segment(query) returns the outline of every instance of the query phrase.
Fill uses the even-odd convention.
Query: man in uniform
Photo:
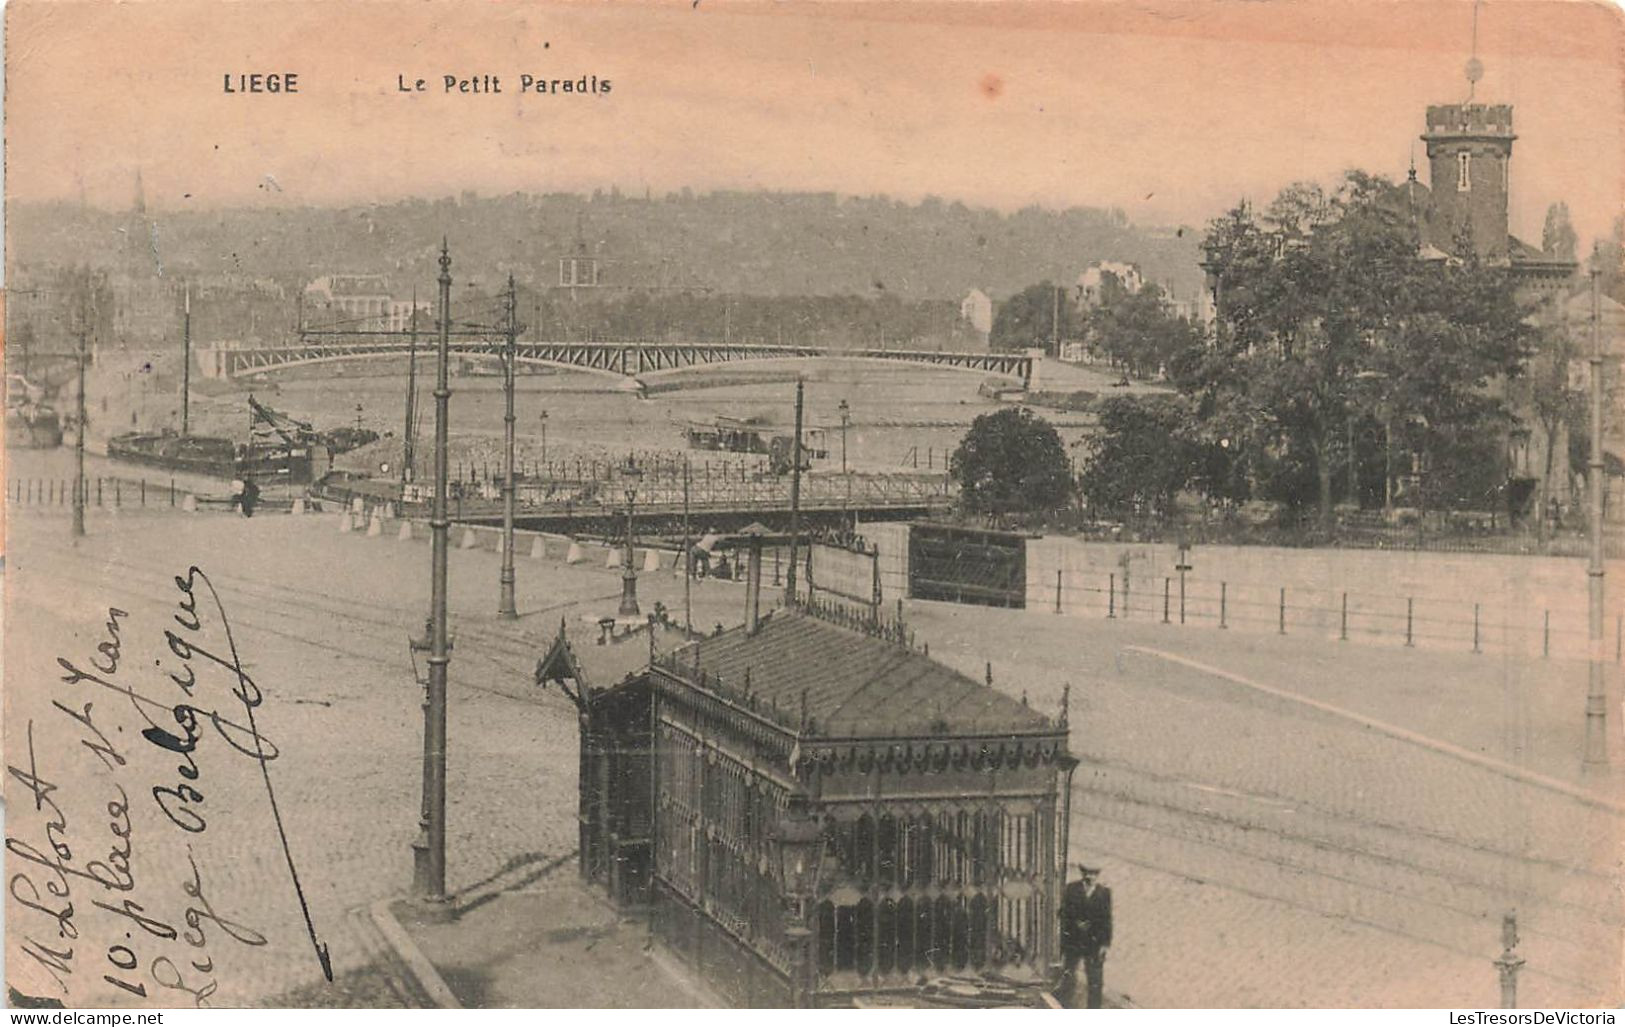
[[[1061,950],[1065,969],[1060,990],[1069,1008],[1077,1008],[1077,982],[1078,964],[1082,961],[1087,983],[1087,1008],[1101,1008],[1104,964],[1112,938],[1112,910],[1110,889],[1098,884],[1100,869],[1079,864],[1081,879],[1069,882],[1064,890],[1060,913]]]

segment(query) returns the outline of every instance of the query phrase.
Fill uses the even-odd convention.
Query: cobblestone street
[[[69,761],[73,723],[49,708],[52,697],[95,701],[97,722],[121,723],[124,739],[146,726],[121,698],[56,686],[58,655],[83,663],[102,636],[109,605],[129,612],[122,629],[126,667],[168,656],[163,634],[175,609],[173,577],[197,563],[219,588],[245,668],[265,693],[258,726],[282,751],[268,766],[317,933],[329,946],[336,978],[369,964],[371,957],[347,923],[346,911],[408,889],[421,788],[422,712],[406,638],[421,631],[427,605],[428,545],[335,532],[336,518],[125,515],[90,519],[88,538],[72,549],[65,515],[13,519],[6,653],[11,680],[30,687],[7,689],[8,717],[33,720],[41,769]],[[575,851],[576,724],[574,707],[558,691],[539,692],[532,683],[533,666],[563,618],[614,611],[620,580],[602,569],[523,561],[518,568],[520,621],[515,627],[496,621],[498,562],[496,554],[453,551],[451,569],[454,652],[450,669],[448,889],[462,891],[506,872],[567,858]],[[209,829],[184,839],[131,784],[136,874],[179,897],[188,840],[218,910],[268,936],[264,948],[230,947],[214,951],[219,989],[214,1004],[253,1004],[321,981],[253,762],[228,751],[210,730],[197,743]],[[737,619],[742,586],[713,582],[695,584],[696,622]],[[680,612],[682,581],[668,571],[639,581],[645,609],[659,599]],[[158,776],[174,767],[142,747],[122,746],[131,765]],[[148,675],[136,687],[173,703],[182,694],[162,676]],[[75,989],[92,988],[102,972],[87,965],[73,979]],[[16,812],[7,829],[26,836],[41,829]],[[88,834],[97,826],[88,812],[73,823]],[[12,962],[13,984],[35,969]],[[83,759],[74,773],[92,781]],[[143,899],[150,909],[174,904]]]
[[[936,656],[979,678],[990,659],[996,685],[1051,713],[1071,683],[1073,750],[1085,758],[1074,783],[1072,858],[1100,861],[1117,896],[1118,925],[1107,986],[1143,1006],[1495,1005],[1500,915],[1516,907],[1523,939],[1522,1005],[1577,1005],[1620,1002],[1619,826],[1613,778],[1562,789],[1518,777],[1514,770],[1575,782],[1583,665],[1351,647],[976,608],[913,603],[909,621]],[[91,517],[89,537],[73,548],[65,515],[27,514],[13,521],[6,655],[13,682],[6,715],[32,721],[41,772],[73,762],[79,780],[94,780],[53,700],[94,703],[98,726],[122,725],[141,901],[174,918],[189,844],[217,913],[266,935],[263,948],[212,935],[216,1004],[252,1004],[295,992],[314,1002],[321,976],[271,820],[258,768],[205,731],[197,749],[209,829],[185,837],[158,814],[139,781],[164,782],[175,760],[127,742],[143,723],[120,697],[60,683],[59,655],[82,665],[103,637],[109,605],[129,612],[121,634],[126,671],[147,695],[181,694],[146,663],[175,663],[163,641],[177,599],[173,577],[198,564],[217,586],[244,664],[265,694],[258,726],[281,750],[268,767],[317,935],[330,949],[335,977],[364,996],[376,956],[348,912],[408,888],[420,790],[421,709],[406,637],[419,631],[427,604],[427,545],[337,532],[333,516],[256,518],[129,512]],[[564,696],[532,685],[532,666],[561,619],[612,611],[620,580],[602,567],[520,559],[518,625],[496,620],[498,556],[487,551],[451,552],[453,631],[449,741],[449,887],[460,891],[567,860],[575,850],[576,712]],[[1506,764],[1500,770],[1241,683],[1280,688]],[[738,620],[743,587],[711,581],[695,585],[696,623]],[[682,579],[665,570],[639,579],[643,603],[682,610]],[[71,978],[77,996],[88,988],[102,975],[89,952]],[[41,833],[28,810],[7,825],[25,838]],[[100,825],[83,812],[72,826],[87,839]],[[33,973],[34,993],[49,994],[49,976]],[[13,964],[13,984],[38,968]],[[210,704],[228,695],[215,676]],[[154,1004],[186,999],[160,990]]]
[[[1512,766],[1578,780],[1585,665],[1346,647],[1308,640],[1246,637],[1116,621],[1057,621],[1038,614],[916,604],[913,623],[936,655],[974,673],[991,657],[995,684],[1050,710],[1071,682],[1073,750],[1085,759],[1074,784],[1073,857],[1102,863],[1117,896],[1117,926],[1107,985],[1148,1006],[1495,1006],[1501,914],[1516,908],[1525,959],[1518,997],[1523,1006],[1616,1004],[1620,999],[1619,809],[1536,785],[1331,713],[1273,696],[1150,654],[1155,649],[1399,726]],[[1585,782],[1599,796],[1619,797],[1618,776]]]

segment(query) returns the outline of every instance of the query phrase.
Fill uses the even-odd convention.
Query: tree
[[[1030,348],[1041,348],[1051,355],[1055,355],[1054,340],[1076,337],[1079,333],[1078,315],[1068,296],[1051,282],[1046,281],[1026,288],[998,306],[989,337],[989,346],[995,350],[1022,350]]]
[[[977,417],[951,457],[950,472],[961,487],[961,503],[971,512],[998,515],[1019,512],[1050,512],[1067,504],[1072,491],[1069,459],[1054,427],[1025,408],[1011,407]]]
[[[1516,376],[1533,337],[1506,271],[1473,259],[1441,261],[1422,259],[1400,190],[1383,179],[1352,171],[1334,193],[1313,185],[1291,185],[1259,216],[1244,204],[1209,225],[1206,266],[1218,281],[1219,321],[1214,342],[1171,361],[1180,387],[1195,400],[1200,417],[1221,419],[1233,438],[1240,437],[1262,491],[1293,509],[1316,505],[1323,526],[1330,526],[1334,473],[1352,462],[1346,443],[1350,425],[1384,409],[1397,413],[1414,444],[1434,468],[1459,463],[1462,441],[1504,424],[1505,408],[1488,387],[1493,378]]]
[[[1174,355],[1190,347],[1199,338],[1199,332],[1184,319],[1174,315],[1161,288],[1153,283],[1134,293],[1122,288],[1108,272],[1102,286],[1102,302],[1084,314],[1087,335],[1094,344],[1138,377],[1151,377],[1161,370]]]
[[[1172,512],[1177,494],[1191,483],[1198,466],[1198,446],[1184,434],[1190,416],[1182,401],[1168,397],[1119,397],[1110,398],[1100,407],[1099,432],[1089,440],[1090,459],[1079,479],[1079,488],[1093,512],[1118,518],[1164,520]]]
[[[1558,202],[1550,205],[1546,214],[1542,237],[1542,249],[1548,254],[1569,261],[1576,259],[1577,243],[1577,236],[1571,222],[1569,210],[1565,202]]]

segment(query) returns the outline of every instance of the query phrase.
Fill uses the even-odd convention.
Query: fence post
[[[1543,642],[1543,658],[1549,657],[1550,647],[1550,612],[1548,608],[1544,613]]]
[[[1474,607],[1473,634],[1473,653],[1480,653],[1480,604],[1475,602]]]
[[[1170,623],[1170,591],[1171,579],[1165,576],[1164,583],[1164,612],[1163,623],[1166,624]]]
[[[1227,582],[1221,581],[1220,613],[1219,626],[1222,629],[1227,629]]]
[[[1108,617],[1115,619],[1115,574],[1109,574],[1109,594]]]
[[[172,476],[169,483],[169,501],[172,508],[175,504],[175,497],[176,493],[175,486],[175,481]]]
[[[142,507],[146,507],[146,494],[147,492],[145,479],[143,477],[140,482],[140,503]]]
[[[1413,646],[1413,625],[1414,597],[1407,597],[1407,612],[1406,635],[1405,645],[1408,647]]]
[[[1062,571],[1059,567],[1056,571],[1055,602],[1055,613],[1062,613]]]
[[[96,480],[97,489],[96,490],[96,505],[100,508],[103,504],[103,480],[99,475]]]
[[[1181,571],[1180,578],[1180,588],[1179,623],[1182,625],[1186,623],[1186,600],[1185,575]]]
[[[1341,597],[1340,641],[1348,641],[1348,613],[1347,592],[1343,591]]]
[[[1286,614],[1286,591],[1284,587],[1280,588],[1279,610],[1279,633],[1283,635],[1286,633],[1285,612]]]
[[[115,477],[114,482],[114,491],[115,493],[114,500],[115,509],[121,507],[121,480]]]

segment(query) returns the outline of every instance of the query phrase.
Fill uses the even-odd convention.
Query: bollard
[[[585,558],[584,553],[578,543],[572,541],[568,547],[565,559],[567,564],[577,564],[582,562]]]
[[[1550,647],[1550,612],[1548,608],[1544,614],[1543,643],[1543,658],[1549,657]]]
[[[642,570],[647,573],[657,572],[660,568],[660,554],[658,550],[652,548],[646,550]]]
[[[142,507],[146,507],[146,494],[147,492],[145,479],[143,478],[140,483],[140,503]]]
[[[1170,593],[1171,579],[1165,576],[1164,583],[1164,610],[1163,623],[1166,624],[1170,623]]]
[[[1286,632],[1286,623],[1285,619],[1286,607],[1286,591],[1284,587],[1280,589],[1279,612],[1279,633],[1284,635]]]
[[[538,535],[534,539],[530,556],[534,559],[544,559],[546,556],[546,542],[544,536]]]
[[[171,477],[169,485],[169,490],[170,506],[175,506],[175,494],[176,496],[175,480]]]
[[[1109,593],[1108,618],[1115,618],[1115,574],[1109,574]]]
[[[403,520],[399,527],[397,535],[397,541],[411,541],[413,537],[413,526],[411,520]]]
[[[1340,641],[1348,641],[1348,611],[1347,594],[1345,590],[1341,595]]]
[[[1473,653],[1480,653],[1480,603],[1474,603],[1473,630]]]
[[[1227,583],[1222,581],[1221,582],[1220,612],[1219,625],[1220,629],[1227,629]]]
[[[1055,613],[1060,614],[1062,611],[1062,570],[1058,568],[1056,572],[1055,601]]]
[[[1407,597],[1407,604],[1406,636],[1405,645],[1410,648],[1414,643],[1413,639],[1414,601],[1413,597]]]
[[[182,497],[181,508],[183,512],[192,513],[196,513],[198,508],[195,494],[188,493]]]

